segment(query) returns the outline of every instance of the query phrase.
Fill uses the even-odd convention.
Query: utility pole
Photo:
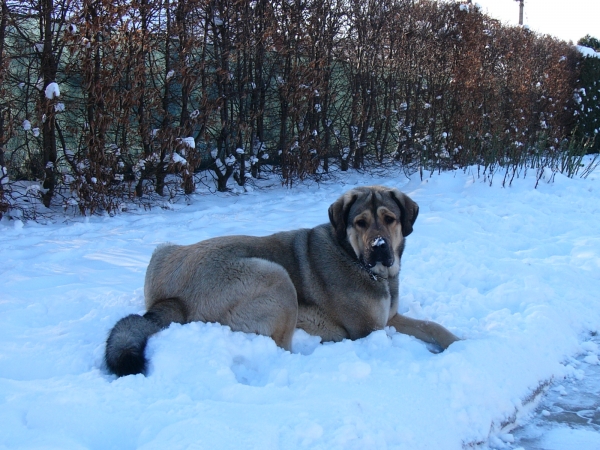
[[[523,16],[524,4],[524,0],[514,0],[520,3],[519,10],[519,25],[523,26]]]

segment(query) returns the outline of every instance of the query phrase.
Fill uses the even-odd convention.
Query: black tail
[[[143,316],[132,314],[118,321],[111,331],[106,343],[105,358],[106,364],[109,370],[119,377],[132,374],[146,373],[147,361],[144,355],[144,351],[149,337],[168,326],[171,322],[185,323],[187,314],[181,302],[177,299],[168,299],[157,303]]]

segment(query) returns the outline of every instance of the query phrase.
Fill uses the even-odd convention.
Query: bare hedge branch
[[[241,187],[269,164],[289,186],[298,180],[328,172],[333,166],[343,171],[400,162],[405,171],[421,173],[478,165],[484,174],[503,173],[504,183],[528,168],[574,173],[581,154],[598,148],[594,138],[600,126],[592,125],[600,105],[581,85],[594,83],[597,69],[567,43],[517,27],[507,27],[481,13],[474,5],[404,0],[25,0],[3,0],[0,21],[0,214],[17,208],[17,196],[37,197],[47,207],[77,208],[82,214],[120,211],[125,200],[141,201],[149,195],[191,194],[195,189],[195,172],[210,171],[219,191],[227,190],[232,177]]]

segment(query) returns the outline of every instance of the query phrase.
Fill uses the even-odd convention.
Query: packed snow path
[[[460,449],[468,445],[512,447],[506,426],[527,411],[526,401],[547,381],[582,377],[569,358],[582,355],[594,364],[599,352],[588,340],[600,328],[600,181],[597,172],[586,179],[570,179],[557,175],[553,182],[542,181],[536,190],[534,174],[503,188],[499,178],[490,186],[472,173],[438,174],[424,180],[350,174],[339,181],[300,185],[292,190],[273,188],[241,194],[194,195],[189,206],[128,212],[115,217],[96,217],[46,225],[4,220],[0,223],[0,424],[0,448],[121,449],[205,448],[210,449]],[[115,378],[105,371],[102,360],[106,335],[118,319],[130,313],[142,313],[144,271],[155,246],[166,241],[185,244],[224,234],[260,235],[327,222],[327,207],[348,188],[366,184],[384,184],[400,188],[420,204],[420,214],[403,256],[400,287],[402,311],[415,318],[436,320],[464,339],[441,354],[430,353],[421,341],[389,330],[376,332],[360,341],[318,345],[318,339],[296,332],[292,354],[276,347],[270,338],[234,332],[215,324],[174,325],[152,338],[147,349],[151,362],[149,375]]]
[[[570,358],[570,364],[577,368],[577,376],[566,380],[557,380],[549,386],[534,412],[521,418],[525,425],[512,431],[513,439],[504,439],[511,441],[515,449],[534,450],[600,450],[600,365],[596,362],[598,346],[600,336],[595,336],[585,345],[589,350],[577,358]]]

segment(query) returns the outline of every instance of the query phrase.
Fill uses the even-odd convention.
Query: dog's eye
[[[364,219],[360,219],[355,222],[356,226],[360,227],[361,228],[365,228],[367,225],[366,221]]]
[[[395,222],[396,219],[394,217],[390,216],[385,216],[384,220],[386,224],[390,225]]]

